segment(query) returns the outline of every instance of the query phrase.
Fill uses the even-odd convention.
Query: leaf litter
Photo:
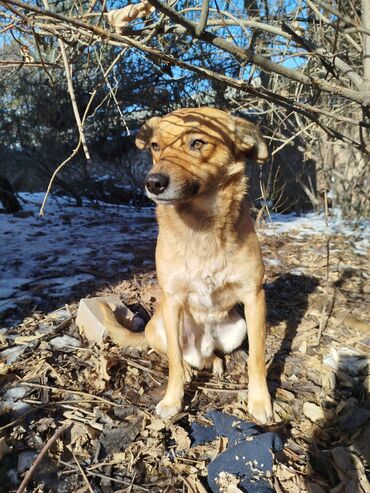
[[[191,447],[191,423],[209,424],[206,412],[216,409],[249,421],[245,399],[248,386],[246,367],[248,345],[225,357],[225,373],[219,380],[206,371],[195,372],[193,380],[186,388],[184,412],[166,423],[154,415],[155,405],[162,397],[167,381],[167,359],[156,353],[117,348],[108,339],[99,346],[89,344],[75,325],[78,297],[75,301],[57,310],[34,311],[20,323],[0,332],[0,491],[16,491],[25,475],[48,442],[65,423],[69,426],[50,446],[33,472],[25,491],[65,493],[75,491],[116,492],[209,492],[207,469],[210,462],[227,449],[227,438],[219,437],[210,443]],[[266,294],[268,306],[268,327],[267,346],[268,380],[274,403],[274,423],[262,429],[278,433],[283,442],[283,451],[277,455],[270,481],[276,492],[340,493],[369,493],[370,433],[369,368],[370,336],[369,330],[370,272],[366,256],[355,251],[352,236],[330,232],[330,293],[326,281],[326,237],[320,234],[314,235],[291,230],[265,235],[262,227],[260,234],[265,258],[275,260],[267,263]],[[137,259],[137,267],[129,278],[91,291],[88,296],[116,295],[145,323],[154,309],[158,294],[153,262],[143,271]],[[240,491],[238,478],[226,473],[221,479],[222,490],[230,493]],[[332,299],[332,307],[320,339],[318,335],[320,320],[329,295]],[[140,251],[142,262],[153,257],[153,241]]]

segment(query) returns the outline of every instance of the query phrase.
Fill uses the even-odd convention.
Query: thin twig
[[[54,86],[54,81],[52,76],[48,70],[47,67],[47,65],[44,60],[40,47],[37,34],[35,31],[34,27],[32,27],[33,37],[34,37],[35,43],[40,60],[41,63],[45,73],[49,79],[52,86]]]
[[[206,27],[208,18],[209,10],[209,0],[203,0],[202,3],[200,18],[198,26],[196,28],[196,35],[198,36],[203,33],[203,32]]]
[[[40,210],[39,215],[42,216],[44,215],[44,211],[47,200],[52,186],[56,176],[65,165],[74,158],[80,149],[82,143],[80,139],[76,147],[70,155],[55,169],[50,179]]]
[[[322,334],[327,325],[328,321],[334,305],[335,287],[331,288],[334,290],[330,296],[330,239],[328,219],[328,205],[326,185],[325,183],[324,196],[325,212],[326,234],[326,277],[325,298],[325,302],[322,311],[320,319],[319,328],[317,336],[317,344],[320,342]]]
[[[74,390],[65,389],[60,387],[54,387],[46,385],[27,382],[26,381],[25,385],[36,388],[46,388],[54,392],[60,392],[70,394],[74,394],[92,398],[98,401],[103,402],[110,405],[118,407],[126,407],[128,403],[130,405],[134,405],[127,400],[127,404],[119,404],[104,398],[90,394],[86,392]]]
[[[362,26],[364,30],[368,31],[367,33],[363,32],[363,61],[364,75],[367,82],[370,87],[370,4],[369,0],[361,0],[362,22]]]
[[[70,451],[75,461],[82,476],[85,482],[90,493],[94,493],[94,491],[90,484],[90,483],[82,467],[76,457],[72,449],[70,447]]]
[[[370,27],[361,27],[357,25],[356,21],[352,18],[348,16],[343,14],[337,9],[333,7],[325,2],[321,0],[313,0],[316,4],[333,14],[345,23],[354,26],[358,32],[365,33],[369,35],[370,35]],[[363,0],[364,2],[368,2],[368,0]]]
[[[74,90],[69,63],[63,40],[58,38],[59,45],[62,56],[67,81],[68,89],[70,96],[73,110],[79,133],[79,140],[77,146],[73,151],[56,169],[53,173],[48,185],[48,187],[41,206],[39,215],[43,216],[47,199],[56,176],[60,171],[78,152],[81,146],[82,145],[87,161],[91,160],[85,137],[83,127],[78,108]],[[46,10],[50,11],[48,0],[43,0],[44,5]]]
[[[86,159],[89,161],[91,159],[87,145],[81,120],[78,108],[74,89],[71,75],[71,71],[63,40],[60,38],[58,38],[58,42],[60,49],[62,57],[65,70],[66,77],[67,79],[68,91],[70,95],[72,106],[80,137],[80,140],[84,151]],[[50,11],[48,0],[43,0],[44,7],[48,11]]]
[[[71,423],[66,422],[58,429],[56,431],[53,436],[49,439],[42,449],[30,468],[27,472],[21,484],[18,488],[16,493],[22,493],[25,489],[31,479],[34,472],[50,448],[56,441],[66,430],[67,428],[71,426]]]
[[[117,55],[106,71],[104,71],[102,79],[98,83],[93,91],[87,104],[83,115],[81,124],[83,128],[84,127],[90,108],[97,93],[102,84],[105,82],[107,77],[111,71],[121,58],[127,52],[128,48],[125,48]],[[52,186],[56,176],[60,171],[67,163],[71,161],[78,152],[81,146],[82,142],[80,138],[78,143],[76,147],[69,157],[62,162],[54,171],[48,185],[40,210],[39,215],[43,217],[46,203]]]
[[[126,481],[122,480],[112,477],[99,473],[93,472],[89,470],[87,470],[87,475],[89,476],[93,476],[105,479],[114,482],[128,486],[131,484],[131,481],[126,480]],[[75,470],[79,470],[78,467],[61,460],[59,460],[59,463]],[[149,489],[135,484],[135,488],[139,489],[139,490],[147,492]]]

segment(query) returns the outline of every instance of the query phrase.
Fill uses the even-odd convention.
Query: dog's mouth
[[[148,197],[156,203],[169,205],[181,203],[192,199],[196,195],[198,194],[200,187],[200,182],[188,182],[183,185],[179,187],[171,186],[171,185],[165,190],[161,193],[157,194],[151,193],[146,187],[146,192]]]
[[[173,198],[163,198],[156,196],[153,197],[152,194],[148,197],[156,203],[161,203],[169,205],[178,203],[184,200],[185,199]]]

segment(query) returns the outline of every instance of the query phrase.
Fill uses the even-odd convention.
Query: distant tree
[[[96,155],[120,148],[119,140],[150,115],[165,113],[180,106],[215,105],[259,120],[270,140],[274,159],[289,149],[299,150],[305,162],[315,162],[318,183],[324,197],[332,190],[335,201],[346,215],[367,215],[370,211],[369,175],[370,83],[370,2],[366,0],[341,1],[307,0],[302,1],[264,0],[243,1],[215,0],[166,2],[161,0],[148,1],[156,9],[148,17],[135,20],[117,34],[107,23],[107,10],[117,7],[117,2],[109,1],[102,6],[94,0],[75,3],[64,0],[49,5],[47,0],[39,1],[3,0],[0,13],[3,35],[3,55],[0,65],[4,70],[1,85],[0,105],[5,117],[0,124],[0,145],[27,148],[49,160],[51,169],[76,147],[79,137],[67,90],[65,67],[57,40],[64,42],[80,115],[87,113],[82,126],[89,146]],[[294,163],[288,163],[298,184],[314,204],[319,201],[315,188],[303,180]],[[266,185],[266,193],[277,194],[274,167]],[[80,161],[82,170],[88,174],[82,153],[75,153],[74,158]]]

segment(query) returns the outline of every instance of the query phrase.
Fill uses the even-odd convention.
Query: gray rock
[[[61,351],[68,352],[70,352],[74,350],[74,348],[78,348],[81,347],[81,342],[75,338],[72,337],[67,335],[64,335],[50,340],[50,345],[52,345],[54,349]]]
[[[0,358],[4,360],[5,360],[6,364],[10,365],[14,363],[24,352],[27,348],[27,346],[15,346],[4,350],[0,352]]]
[[[36,451],[31,450],[27,450],[22,452],[18,455],[18,463],[17,470],[19,474],[21,474],[27,470],[29,469],[37,455]]]
[[[309,402],[305,402],[303,406],[303,412],[306,417],[311,421],[313,422],[317,422],[325,419],[325,414],[322,408],[319,406],[313,403]]]

